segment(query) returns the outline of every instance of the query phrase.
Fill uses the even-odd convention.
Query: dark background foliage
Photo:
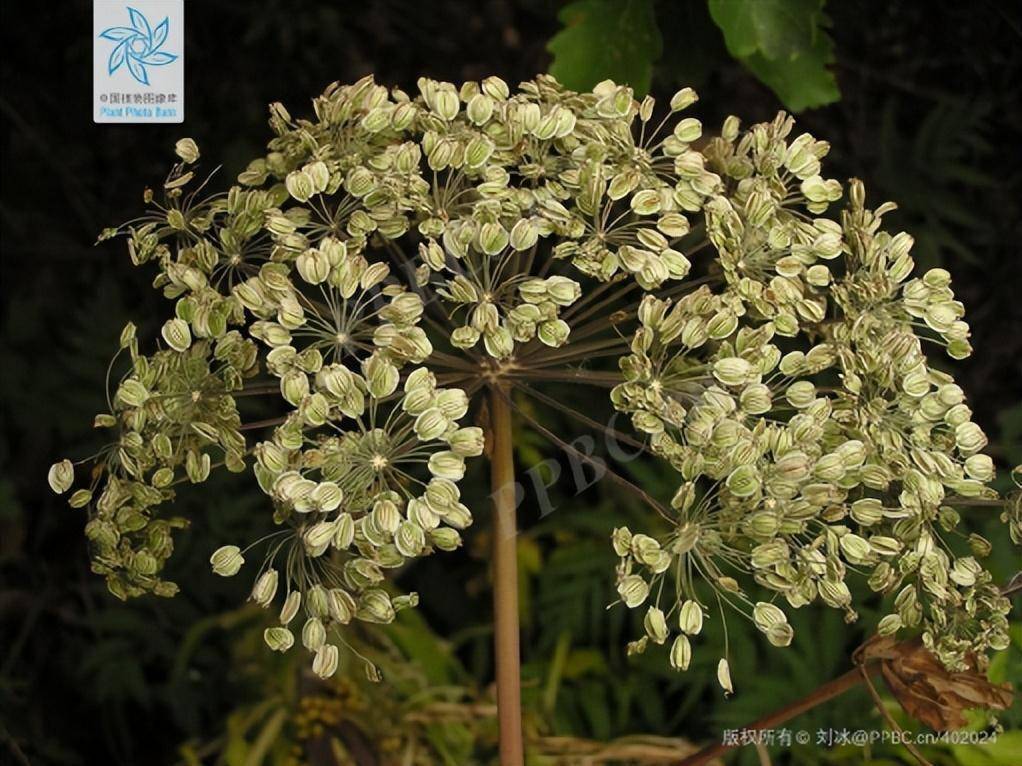
[[[89,571],[80,514],[49,493],[44,477],[50,462],[65,455],[84,456],[96,447],[88,426],[103,406],[103,377],[120,329],[129,317],[151,338],[168,307],[148,285],[152,274],[132,268],[120,243],[92,244],[101,228],[131,218],[141,207],[141,187],[159,183],[171,161],[174,140],[194,136],[208,160],[222,163],[224,186],[265,143],[267,103],[280,99],[297,115],[331,80],[352,81],[367,73],[412,92],[419,74],[457,82],[497,74],[512,84],[549,69],[547,43],[559,29],[559,3],[541,0],[321,2],[289,0],[208,0],[186,4],[186,124],[155,126],[94,125],[91,120],[91,3],[30,3],[3,1],[0,148],[2,152],[0,370],[0,762],[170,764],[181,741],[215,738],[232,709],[261,695],[231,645],[232,630],[250,618],[237,609],[244,585],[210,576],[204,560],[215,543],[268,524],[261,498],[233,476],[183,500],[195,522],[172,563],[184,593],[170,602],[144,599],[122,606]],[[1019,299],[1022,19],[1012,3],[845,0],[827,5],[840,101],[799,115],[803,128],[831,142],[830,175],[863,177],[873,202],[895,199],[902,209],[887,220],[915,235],[917,261],[949,268],[973,329],[974,356],[955,367],[1001,468],[1022,462],[1022,303]],[[739,633],[736,668],[740,695],[726,705],[712,686],[709,659],[684,677],[665,675],[662,655],[628,663],[620,646],[630,635],[625,615],[605,612],[613,566],[606,535],[631,512],[625,499],[603,485],[574,500],[565,489],[555,515],[525,518],[523,598],[527,692],[549,708],[548,731],[603,739],[637,731],[712,740],[721,725],[737,725],[843,671],[860,634],[851,635],[834,615],[811,610],[798,618],[803,639],[785,653],[768,652]],[[747,123],[770,118],[781,107],[775,95],[731,57],[701,0],[661,0],[655,4],[664,53],[653,69],[652,93],[663,98],[688,83],[702,94],[697,110],[709,131],[731,112]],[[491,677],[484,539],[443,565],[428,561],[400,583],[423,593],[422,613],[435,633],[450,639],[470,683],[484,687]],[[865,695],[856,694],[813,717],[814,725],[878,724]],[[556,452],[524,437],[517,448],[521,461]],[[655,487],[666,484],[653,468],[636,464],[634,477]],[[1009,549],[996,564],[1005,575],[1018,565]],[[478,491],[480,537],[485,537],[484,490]],[[557,661],[559,689],[543,685]],[[816,754],[781,755],[813,764]]]

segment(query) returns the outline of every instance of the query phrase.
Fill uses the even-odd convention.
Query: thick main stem
[[[524,762],[521,717],[520,664],[515,489],[511,415],[507,391],[498,388],[496,383],[491,390],[490,405],[491,473],[494,507],[493,576],[496,682],[501,766],[522,766]]]

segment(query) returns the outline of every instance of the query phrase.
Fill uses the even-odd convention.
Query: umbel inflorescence
[[[688,111],[697,95],[684,88],[656,118],[654,101],[608,81],[578,94],[541,75],[512,94],[498,77],[461,86],[421,79],[417,97],[364,80],[349,86],[332,85],[314,102],[315,118],[294,120],[279,103],[270,108],[274,139],[225,194],[205,195],[208,182],[193,175],[200,152],[191,138],[177,143],[179,159],[144,217],[103,235],[126,234],[132,262],[158,268],[155,284],[175,305],[153,353],[145,354],[131,324],[120,339],[130,361],[96,424],[114,435],[70,505],[87,508],[94,569],[118,597],[177,592],[160,574],[183,520],[166,513],[180,484],[204,482],[214,467],[253,472],[278,529],[260,541],[221,546],[210,558],[214,571],[228,577],[244,569],[254,582],[250,599],[280,613],[264,637],[275,651],[293,646],[295,625],[319,675],[333,674],[350,620],[387,623],[417,596],[393,596],[384,574],[416,557],[456,548],[473,517],[459,496],[466,460],[483,454],[484,430],[467,419],[473,395],[485,388],[552,401],[538,387],[564,380],[601,387],[678,479],[669,503],[643,496],[660,517],[651,535],[615,529],[620,601],[645,612],[645,634],[630,649],[668,643],[671,665],[684,670],[704,620],[744,614],[778,647],[793,641],[785,611],[821,601],[856,619],[848,579],[859,575],[893,604],[878,630],[912,629],[952,669],[1007,646],[1007,602],[981,563],[991,544],[959,529],[959,509],[991,498],[994,469],[960,387],[927,356],[967,357],[969,330],[944,269],[913,275],[910,235],[884,232],[881,218],[893,205],[868,209],[862,183],[841,184],[820,175],[828,144],[794,131],[788,115],[743,130],[733,116],[711,137]],[[243,425],[239,409],[243,396],[275,399],[280,417]],[[50,470],[53,490],[69,491],[76,469],[65,459]],[[1018,505],[1003,514],[1016,543],[1021,538]],[[717,676],[726,692],[733,688],[724,646]]]

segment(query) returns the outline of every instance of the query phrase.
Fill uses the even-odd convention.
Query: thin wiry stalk
[[[256,430],[278,425],[282,424],[286,421],[286,417],[277,417],[258,421],[254,421],[250,423],[243,424],[237,429],[240,431]]]
[[[442,365],[469,373],[477,373],[480,369],[480,365],[471,363],[458,357],[435,350],[431,353],[431,361],[439,362]]]
[[[589,343],[567,346],[562,349],[551,349],[545,352],[539,352],[523,358],[531,362],[530,369],[564,363],[570,360],[583,360],[591,357],[592,353],[616,348],[618,352],[628,347],[628,342],[624,339],[616,337],[593,341]]]
[[[579,369],[558,369],[554,370],[536,369],[525,369],[521,370],[512,370],[507,376],[514,378],[553,381],[572,382],[611,388],[621,383],[622,379],[620,374],[613,372],[604,372]]]
[[[890,728],[902,735],[901,742],[921,766],[933,766],[914,745],[903,730],[894,719],[881,698],[871,678],[871,674],[867,672],[864,665],[860,665],[859,670],[872,700],[879,713]]]
[[[648,445],[595,420],[572,408],[566,406],[561,402],[539,391],[528,384],[520,383],[517,388],[527,394],[567,414],[571,417],[605,434],[613,437],[616,441],[627,444],[643,451],[649,453]]]
[[[577,343],[579,340],[610,329],[617,332],[620,325],[635,319],[637,311],[637,304],[633,304],[622,310],[627,317],[621,321],[616,321],[617,318],[612,318],[605,316],[582,325],[573,329],[570,337],[573,343]]]
[[[608,290],[616,286],[620,285],[623,280],[620,278],[616,278],[602,283],[591,289],[570,307],[564,313],[563,317],[567,322],[575,319],[576,314],[588,306],[595,300],[601,296]]]
[[[234,398],[278,394],[280,394],[280,387],[278,383],[275,385],[255,386],[246,388],[240,391],[232,392],[229,394]]]
[[[633,493],[665,519],[673,523],[674,519],[668,511],[654,498],[639,487],[613,471],[602,461],[597,461],[566,442],[541,424],[518,406],[506,392],[499,392],[513,409],[533,428],[560,449],[575,456],[588,465],[603,473],[611,480]]]
[[[633,281],[628,281],[623,287],[605,298],[584,310],[576,316],[566,316],[565,321],[569,321],[577,323],[581,323],[590,317],[594,315],[603,313],[603,310],[614,305],[630,292],[639,286]]]

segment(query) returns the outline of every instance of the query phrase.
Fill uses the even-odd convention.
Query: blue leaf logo
[[[169,19],[165,18],[154,29],[144,14],[129,6],[127,10],[131,26],[107,28],[100,33],[99,37],[116,43],[108,59],[108,73],[112,75],[123,67],[127,69],[132,77],[141,84],[150,85],[146,66],[163,66],[176,60],[178,56],[160,50],[166,41],[169,29]]]

